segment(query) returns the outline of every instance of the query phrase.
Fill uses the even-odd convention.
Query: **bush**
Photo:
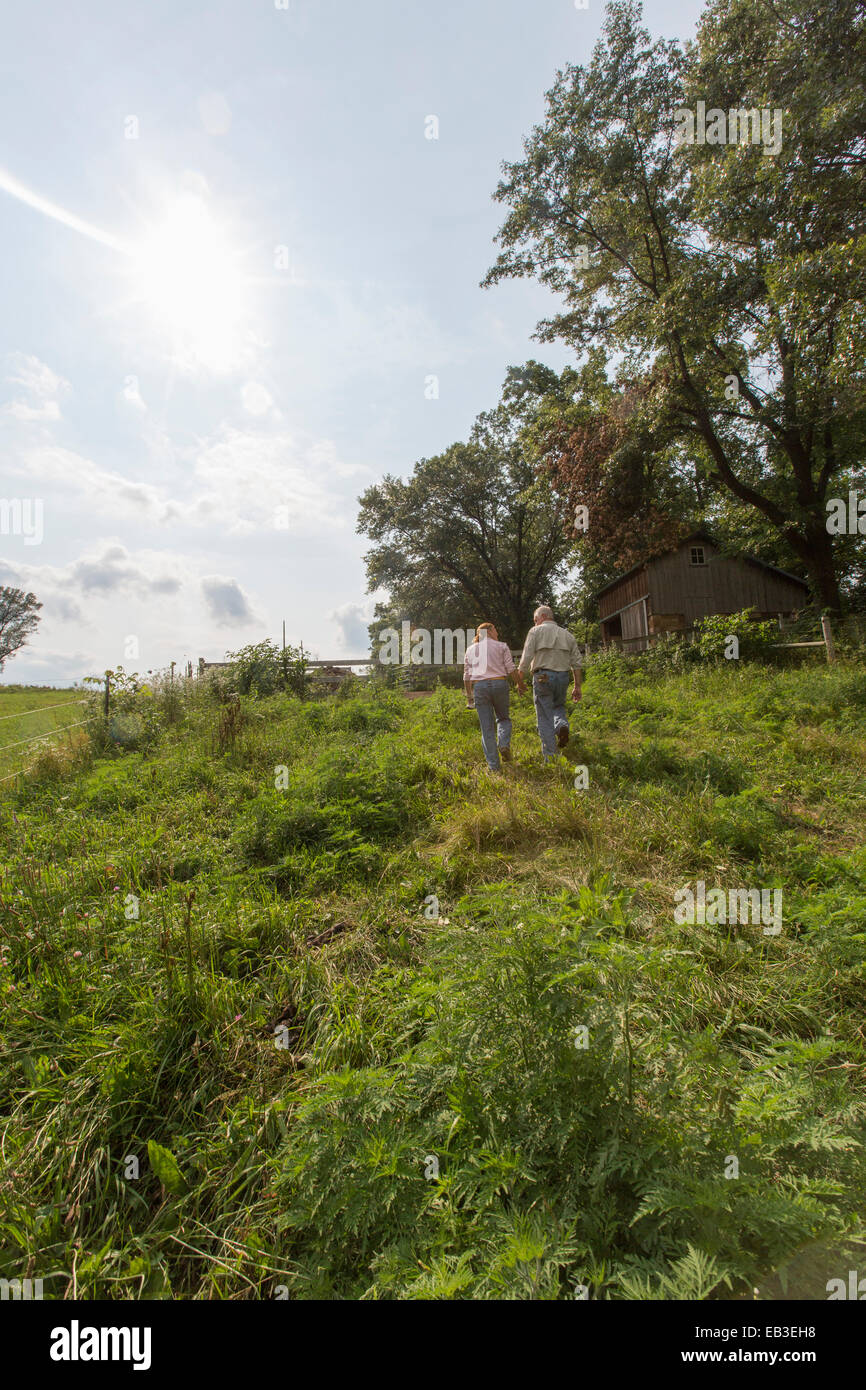
[[[738,645],[739,659],[746,660],[773,658],[775,654],[774,648],[781,638],[778,626],[774,621],[756,621],[750,618],[750,610],[744,610],[736,614],[707,616],[696,624],[698,634],[694,647],[700,659],[715,662],[725,660],[730,649],[730,637],[736,637]]]
[[[278,865],[289,852],[301,848],[317,848],[347,851],[365,840],[388,842],[408,832],[418,820],[419,802],[396,759],[370,756],[361,768],[351,750],[339,751],[322,754],[314,764],[293,768],[286,789],[264,791],[246,806],[235,831],[235,842],[243,859],[250,863]]]
[[[300,648],[287,647],[281,650],[271,639],[255,644],[251,644],[234,653],[225,653],[231,664],[229,671],[224,674],[221,684],[225,690],[243,695],[267,696],[284,690],[304,699],[306,692],[306,663]]]

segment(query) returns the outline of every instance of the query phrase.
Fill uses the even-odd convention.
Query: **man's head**
[[[549,606],[543,605],[535,610],[534,617],[534,624],[538,625],[546,621],[554,621],[554,615],[552,610]]]

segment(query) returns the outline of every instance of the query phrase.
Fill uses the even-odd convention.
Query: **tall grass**
[[[82,745],[75,759],[46,764],[0,802],[0,994],[2,998],[2,1276],[43,1278],[47,1297],[180,1298],[570,1298],[582,1287],[603,1298],[826,1297],[825,1283],[863,1255],[866,899],[862,829],[866,758],[866,672],[859,666],[781,671],[746,665],[671,673],[592,671],[564,759],[542,766],[529,702],[515,704],[514,762],[499,781],[484,777],[477,724],[448,689],[417,705],[382,689],[310,704],[286,695],[219,705],[198,689],[156,694],[147,738]],[[768,938],[757,924],[676,926],[673,892],[700,877],[709,885],[784,887],[784,931]],[[574,765],[588,767],[589,787],[575,791]]]

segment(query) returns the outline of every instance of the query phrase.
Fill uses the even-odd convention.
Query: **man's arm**
[[[536,628],[532,628],[527,635],[518,668],[520,675],[524,676],[528,674],[531,668],[531,661],[535,644],[534,640]]]
[[[573,680],[572,699],[578,702],[582,697],[582,670],[580,649],[575,638],[570,633],[571,639],[571,650],[570,657]]]
[[[525,690],[525,686],[522,673],[514,662],[510,651],[506,646],[504,661],[507,674],[512,683],[516,684],[519,693],[522,695]]]

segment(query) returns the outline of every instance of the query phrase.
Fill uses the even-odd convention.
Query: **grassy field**
[[[22,741],[34,739],[83,718],[83,707],[78,703],[82,698],[81,691],[67,689],[7,688],[0,685],[0,777],[10,774],[27,765],[39,745],[29,746]]]
[[[826,1281],[863,1266],[866,967],[866,670],[854,665],[788,671],[727,666],[653,678],[614,667],[590,671],[564,760],[541,767],[530,701],[515,701],[515,761],[498,780],[484,772],[476,720],[453,690],[412,702],[382,691],[306,704],[286,696],[219,707],[193,694],[146,750],[95,754],[86,738],[40,760],[26,788],[1,798],[0,989],[2,996],[2,1269],[6,1277],[43,1277],[46,1298],[575,1298],[826,1298]],[[783,890],[783,927],[775,937],[754,923],[677,925],[674,893],[701,879],[709,886]],[[587,766],[589,785],[576,791],[574,763]]]

